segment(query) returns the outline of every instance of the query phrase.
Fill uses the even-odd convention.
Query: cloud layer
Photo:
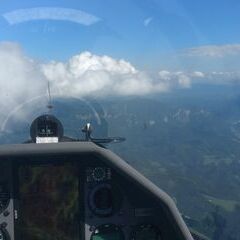
[[[120,95],[139,95],[157,92],[167,91],[170,87],[177,86],[184,87],[189,85],[187,78],[182,72],[172,73],[165,71],[161,71],[158,75],[153,77],[145,72],[137,70],[133,65],[123,59],[117,60],[108,56],[101,56],[95,55],[89,52],[84,52],[74,56],[66,62],[62,62],[52,61],[48,63],[40,63],[26,56],[18,44],[3,41],[0,45],[0,86],[3,92],[2,97],[11,97],[19,102],[25,99],[43,94],[46,90],[47,80],[51,83],[52,89],[55,94],[63,97],[74,96],[82,97],[92,95],[97,96]],[[11,100],[0,102],[11,102]]]
[[[192,48],[187,49],[184,51],[183,52],[184,55],[192,57],[205,57],[220,58],[228,56],[231,56],[240,55],[240,44],[229,44],[225,45],[209,45]]]
[[[92,54],[89,52],[84,52],[73,57],[66,63],[60,62],[52,62],[42,65],[42,70],[47,80],[51,81],[55,93],[62,96],[85,96],[92,95],[97,96],[122,95],[141,95],[156,92],[160,92],[168,90],[168,83],[159,78],[158,81],[152,78],[146,73],[138,70],[128,62],[124,60],[117,60],[107,56],[99,56]]]
[[[101,56],[95,55],[89,52],[83,52],[74,56],[65,62],[53,61],[46,63],[39,62],[27,56],[18,44],[10,42],[0,42],[0,87],[1,91],[0,100],[0,109],[2,114],[0,116],[0,122],[10,114],[19,111],[18,117],[24,116],[24,111],[20,111],[21,107],[25,103],[33,102],[34,100],[47,95],[47,83],[50,82],[52,94],[58,97],[84,97],[88,96],[101,97],[115,96],[138,95],[142,95],[165,92],[177,88],[190,88],[193,83],[212,83],[217,84],[238,83],[240,78],[240,72],[209,72],[193,71],[189,72],[183,71],[174,71],[160,70],[158,73],[152,74],[139,70],[130,63],[122,59],[117,59],[107,56]]]
[[[24,111],[21,111],[21,106],[34,101],[42,96],[47,95],[47,83],[50,82],[52,94],[58,97],[80,97],[91,96],[98,97],[115,96],[140,95],[163,92],[175,87],[190,87],[190,78],[183,73],[172,73],[165,71],[165,76],[162,71],[154,76],[151,76],[145,72],[137,70],[132,64],[122,59],[117,60],[108,56],[101,56],[95,55],[89,52],[84,52],[74,56],[66,62],[53,61],[46,63],[39,62],[27,56],[18,44],[10,42],[0,42],[0,87],[1,91],[0,100],[0,111],[1,109],[0,122],[1,122],[14,112],[18,112],[18,117],[24,117]]]
[[[240,75],[238,72],[210,72],[206,73],[199,71],[193,71],[189,72],[183,71],[173,71],[161,70],[155,74],[151,74],[138,70],[130,63],[122,59],[118,60],[108,56],[101,56],[95,55],[89,52],[83,52],[74,56],[65,62],[53,61],[46,63],[37,62],[26,55],[18,44],[9,42],[2,42],[0,45],[0,85],[2,92],[0,106],[5,105],[11,105],[11,102],[21,102],[46,93],[47,83],[49,80],[53,94],[62,97],[80,97],[89,96],[100,97],[122,95],[141,95],[164,92],[176,88],[189,88],[194,82],[211,82],[215,81],[220,83],[234,81],[238,80]]]

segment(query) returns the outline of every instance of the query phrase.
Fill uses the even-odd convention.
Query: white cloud
[[[183,51],[183,55],[189,56],[192,57],[204,57],[221,58],[227,56],[240,55],[240,44],[228,44],[226,45],[209,45],[192,48],[187,49]]]
[[[183,87],[184,88],[189,88],[191,85],[191,81],[190,77],[184,74],[183,74],[179,76],[179,80],[177,81],[179,81],[179,85]]]
[[[40,63],[26,56],[18,44],[3,41],[0,45],[0,87],[2,91],[0,98],[1,98],[0,106],[7,105],[12,106],[11,102],[14,104],[25,101],[42,94],[46,93],[47,80],[51,82],[52,92],[56,95],[65,97],[72,96],[80,97],[85,96],[134,95],[148,94],[154,92],[168,91],[169,84],[160,77],[154,78],[148,74],[138,70],[131,64],[123,59],[117,60],[108,56],[101,56],[95,55],[89,52],[84,52],[74,56],[65,62],[52,61],[48,63]]]
[[[192,73],[161,71],[157,75],[153,76],[137,69],[130,63],[122,59],[118,60],[108,56],[101,56],[95,55],[89,52],[84,52],[74,56],[65,62],[53,61],[46,63],[37,62],[26,55],[18,44],[9,42],[0,42],[0,87],[1,91],[0,98],[0,107],[1,113],[0,118],[0,122],[6,122],[6,119],[13,114],[17,113],[17,117],[23,117],[32,109],[27,109],[31,104],[32,108],[38,99],[47,94],[47,82],[50,82],[52,94],[58,97],[82,97],[87,96],[102,97],[113,96],[142,95],[165,92],[173,88],[185,88],[191,86]],[[47,96],[43,101],[46,103]],[[24,107],[27,102],[28,106]]]
[[[140,95],[149,94],[155,92],[160,92],[167,91],[169,86],[165,82],[160,79],[153,79],[148,74],[138,70],[128,62],[124,60],[117,60],[108,56],[100,56],[85,52],[74,56],[66,62],[62,62],[52,61],[48,63],[40,63],[26,56],[19,45],[11,42],[0,42],[0,87],[1,91],[0,98],[0,109],[1,113],[0,117],[1,129],[4,129],[8,118],[14,114],[15,117],[24,119],[31,109],[30,106],[35,108],[39,107],[35,100],[39,100],[41,96],[46,96],[47,88],[47,82],[51,81],[51,90],[52,94],[58,97],[79,97],[90,96],[99,97],[110,96]],[[44,98],[45,104],[47,97]]]
[[[100,21],[101,20],[97,17],[88,13],[84,12],[80,10],[66,8],[42,7],[37,7],[39,8],[19,9],[14,11],[8,12],[3,14],[3,16],[7,21],[10,25],[17,24],[28,21],[37,20],[60,20],[69,21],[88,26]]]
[[[84,52],[74,56],[65,62],[53,61],[46,63],[40,63],[28,57],[17,44],[3,41],[0,45],[0,87],[1,91],[0,98],[0,107],[1,113],[0,118],[0,122],[12,111],[19,111],[18,106],[25,102],[31,102],[31,99],[38,99],[38,96],[46,95],[47,89],[47,81],[51,82],[51,90],[53,95],[60,97],[82,97],[87,96],[102,97],[113,96],[142,95],[165,92],[175,88],[188,88],[195,83],[212,83],[216,84],[235,83],[240,83],[240,72],[208,72],[194,71],[190,72],[182,71],[171,71],[163,70],[154,75],[138,70],[130,63],[122,59],[118,60],[108,56],[101,56],[95,55],[89,52]]]
[[[0,100],[0,109],[1,113],[0,118],[4,115],[15,106],[22,102],[26,100],[37,96],[41,92],[43,92],[44,85],[42,80],[46,77],[39,70],[38,63],[27,57],[22,51],[19,45],[12,43],[4,42],[0,42],[0,87],[1,91]]]
[[[206,76],[205,75],[203,72],[198,71],[194,71],[192,74],[192,77],[202,78]]]
[[[146,73],[138,70],[128,62],[124,60],[117,60],[107,56],[99,56],[92,54],[89,52],[84,52],[73,57],[67,63],[59,62],[52,62],[42,65],[42,70],[46,78],[51,81],[54,89],[54,92],[61,96],[86,96],[91,95],[98,96],[121,95],[141,95],[156,92],[168,91],[168,85],[160,79],[153,79]]]
[[[160,79],[165,82],[167,83],[168,81],[169,88],[179,87],[184,88],[188,88],[191,86],[192,82],[193,81],[197,81],[195,80],[200,79],[205,77],[204,73],[199,71],[191,72],[181,72],[183,71],[172,72],[164,70],[163,70],[158,73]]]

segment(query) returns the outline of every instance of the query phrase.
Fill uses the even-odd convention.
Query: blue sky
[[[11,41],[18,42],[29,56],[43,60],[65,60],[76,54],[87,50],[100,55],[106,54],[118,59],[123,58],[142,68],[149,69],[168,67],[174,68],[174,65],[182,64],[191,67],[191,59],[176,57],[176,53],[185,49],[208,45],[215,45],[238,44],[240,37],[240,23],[239,18],[240,6],[240,2],[236,0],[203,0],[199,1],[187,0],[124,0],[120,1],[110,0],[64,0],[47,0],[37,1],[21,0],[9,0],[0,2],[0,41]],[[42,8],[42,7],[80,10],[95,17],[100,20],[88,26],[71,21],[42,19],[22,22],[14,24],[10,24],[4,16],[13,11],[21,9],[25,9]],[[218,61],[215,65],[219,65]]]

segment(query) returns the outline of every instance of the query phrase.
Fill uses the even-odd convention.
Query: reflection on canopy
[[[73,22],[84,25],[88,26],[96,23],[101,20],[99,18],[95,16],[80,10],[73,9],[67,8],[63,8],[37,7],[39,8],[21,9],[5,13],[3,16],[7,21],[10,25],[18,24],[24,22],[35,20],[60,20]]]

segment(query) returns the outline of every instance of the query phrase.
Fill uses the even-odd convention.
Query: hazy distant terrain
[[[240,231],[239,227],[240,217],[240,93],[238,87],[219,86],[199,86],[189,90],[180,90],[170,93],[144,98],[119,98],[103,99],[96,101],[88,100],[88,104],[79,100],[55,100],[55,109],[53,113],[62,121],[66,129],[66,134],[81,138],[81,127],[88,121],[92,122],[95,130],[95,135],[125,136],[128,140],[124,143],[110,146],[118,154],[172,196],[175,200],[179,209],[184,215],[186,221],[189,225],[213,239],[229,239],[233,240],[240,239]],[[15,122],[14,115],[6,125],[6,129],[1,134],[0,139],[1,143],[21,142],[27,139],[29,135],[27,130],[32,119]]]
[[[200,88],[193,92],[178,92],[175,96],[171,94],[150,99],[132,99],[128,101],[114,102],[110,105],[110,115],[108,115],[109,128],[116,134],[127,136],[127,142],[112,148],[158,185],[169,193],[175,199],[180,210],[185,216],[185,220],[193,227],[206,234],[213,239],[240,239],[240,231],[238,225],[240,221],[240,124],[240,101],[237,90],[212,87],[207,93]]]

